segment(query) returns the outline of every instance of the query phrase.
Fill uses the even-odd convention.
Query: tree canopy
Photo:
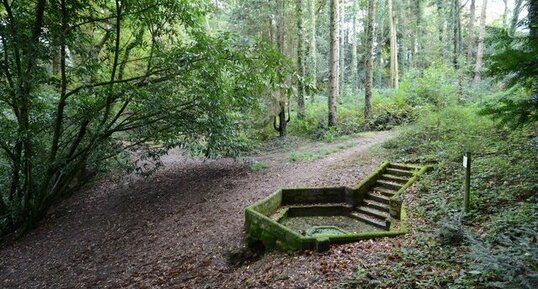
[[[210,34],[205,27],[205,16],[211,8],[206,1],[176,0],[157,1],[17,1],[5,0],[0,9],[0,51],[2,55],[0,63],[0,145],[2,156],[0,160],[0,212],[8,212],[9,228],[32,226],[47,209],[54,200],[66,193],[89,171],[99,170],[103,163],[114,160],[126,162],[128,150],[145,146],[148,156],[155,156],[167,148],[179,146],[210,156],[229,153],[233,149],[241,130],[242,121],[238,114],[258,109],[261,97],[278,82],[279,55],[262,40],[245,44],[229,33]]]

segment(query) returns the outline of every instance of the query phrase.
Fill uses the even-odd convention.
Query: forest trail
[[[112,288],[123,287],[142,288],[146,287],[185,288],[331,288],[341,279],[348,277],[358,265],[375,256],[373,246],[391,247],[392,241],[387,240],[376,243],[369,241],[334,247],[326,253],[303,253],[291,256],[277,253],[268,254],[258,261],[238,267],[227,265],[226,256],[230,248],[238,247],[241,243],[245,207],[282,187],[302,187],[354,185],[383,161],[383,157],[368,150],[392,137],[392,132],[378,132],[349,140],[332,154],[309,161],[293,162],[289,160],[289,152],[275,152],[251,157],[268,164],[268,168],[253,172],[245,162],[228,159],[201,161],[186,158],[174,151],[162,159],[166,167],[149,178],[131,177],[114,177],[77,193],[54,209],[38,228],[20,240],[0,248],[0,288]]]

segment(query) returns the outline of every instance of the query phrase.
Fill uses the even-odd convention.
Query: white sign
[[[463,159],[463,167],[467,168],[468,164],[468,160],[467,156],[464,156]]]

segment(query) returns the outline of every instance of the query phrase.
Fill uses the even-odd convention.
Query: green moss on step
[[[342,243],[353,242],[366,239],[385,237],[393,237],[407,233],[409,229],[406,207],[403,201],[403,193],[423,174],[431,168],[385,162],[354,188],[341,187],[331,188],[312,188],[282,189],[259,201],[245,209],[245,229],[248,240],[260,241],[269,249],[277,248],[287,251],[306,250],[327,250],[330,243]],[[390,214],[392,218],[399,220],[399,226],[394,222],[389,222],[386,230],[381,229],[364,232],[354,232],[347,230],[341,230],[341,234],[321,233],[309,236],[304,229],[292,229],[284,224],[293,217],[306,218],[317,216],[321,218],[325,216],[329,218],[348,215],[352,209],[363,201],[367,192],[371,190],[375,183],[385,172],[390,167],[409,170],[411,171],[410,179],[401,187],[389,201]],[[346,225],[338,225],[335,229],[344,228]],[[330,224],[319,224],[325,226],[330,226]],[[303,234],[297,232],[303,230]]]

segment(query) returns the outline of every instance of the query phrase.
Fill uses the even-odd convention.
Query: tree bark
[[[480,28],[478,44],[477,50],[475,70],[475,75],[474,79],[476,83],[477,82],[481,81],[481,77],[482,73],[483,65],[484,41],[485,34],[486,20],[487,4],[487,0],[483,0],[481,11],[480,22]]]
[[[345,85],[346,85],[345,81],[346,73],[345,69],[346,43],[346,32],[344,24],[345,24],[345,6],[346,0],[340,0],[339,6],[340,10],[339,19],[340,25],[339,23],[340,39],[340,62],[339,66],[340,72],[339,96],[342,97],[345,92]]]
[[[353,0],[353,4],[352,31],[351,40],[352,38],[351,55],[352,56],[351,63],[351,75],[352,89],[354,94],[357,93],[359,86],[358,70],[357,51],[357,45],[358,39],[357,34],[358,10],[358,0]]]
[[[304,31],[303,30],[303,0],[296,0],[296,11],[298,36],[297,53],[297,64],[298,74],[297,91],[298,117],[300,119],[304,119],[305,115],[305,103],[304,99],[305,91],[304,82],[305,74],[304,55],[303,40],[304,42],[303,35]]]
[[[529,3],[529,17],[528,15],[529,21],[529,35],[531,42],[536,47],[538,44],[538,1],[532,0]],[[532,98],[534,103],[538,103],[538,75],[535,74],[532,89]]]
[[[285,55],[285,5],[286,1],[280,0],[279,11],[278,43],[278,47],[281,54]],[[280,137],[285,137],[287,133],[286,108],[286,96],[282,88],[281,90],[280,88],[279,93],[280,100],[279,101],[279,106],[280,110],[278,118],[279,118],[279,124],[278,131]]]
[[[437,15],[439,23],[438,24],[438,37],[441,49],[440,50],[441,57],[445,57],[445,44],[444,40],[445,28],[446,21],[445,20],[446,16],[445,15],[445,8],[443,0],[437,0]]]
[[[384,3],[378,7],[376,15],[376,23],[378,20],[379,29],[377,29],[376,37],[376,41],[380,45],[375,46],[374,50],[375,58],[377,59],[376,63],[375,76],[375,82],[374,86],[382,87],[386,86],[383,81],[384,70],[385,70],[384,66],[384,62],[382,50],[385,40],[384,36],[385,28],[385,17],[386,9],[388,0],[384,0],[380,3]]]
[[[391,87],[395,89],[399,88],[399,74],[398,53],[397,33],[396,26],[396,15],[394,9],[393,0],[388,0],[389,19],[390,29],[390,69]]]
[[[422,3],[421,5],[422,0],[414,0],[413,7],[413,13],[415,17],[415,24],[413,36],[412,50],[411,55],[413,59],[412,65],[416,67],[418,64],[418,60],[417,58],[421,49],[420,47],[422,43],[422,30],[420,29],[422,24]]]
[[[317,32],[316,23],[316,0],[310,0],[309,3],[310,28],[310,43],[309,54],[310,62],[308,70],[309,71],[309,75],[312,80],[312,84],[317,87],[317,47],[316,30]],[[314,102],[314,97],[312,94],[311,98],[311,102]]]
[[[330,15],[330,41],[329,64],[329,86],[328,109],[328,126],[331,127],[336,125],[336,100],[338,96],[339,88],[339,0],[331,0]]]
[[[529,2],[529,17],[528,15],[529,21],[529,31],[530,31],[529,35],[531,39],[535,44],[538,40],[538,1],[532,0],[530,1]]]
[[[470,65],[472,62],[474,46],[474,32],[475,14],[476,8],[475,4],[475,0],[471,0],[470,5],[470,16],[468,25],[467,38],[467,58],[466,56],[467,65]]]
[[[459,69],[460,65],[459,64],[459,57],[461,53],[461,29],[460,4],[460,0],[453,0],[453,17],[454,15],[453,24],[453,64],[455,69]]]
[[[376,33],[375,32],[375,26],[376,0],[369,0],[368,5],[367,44],[366,67],[366,74],[365,95],[365,99],[364,116],[366,121],[370,118],[371,110],[371,105],[373,82],[373,75],[374,53],[374,41]]]

